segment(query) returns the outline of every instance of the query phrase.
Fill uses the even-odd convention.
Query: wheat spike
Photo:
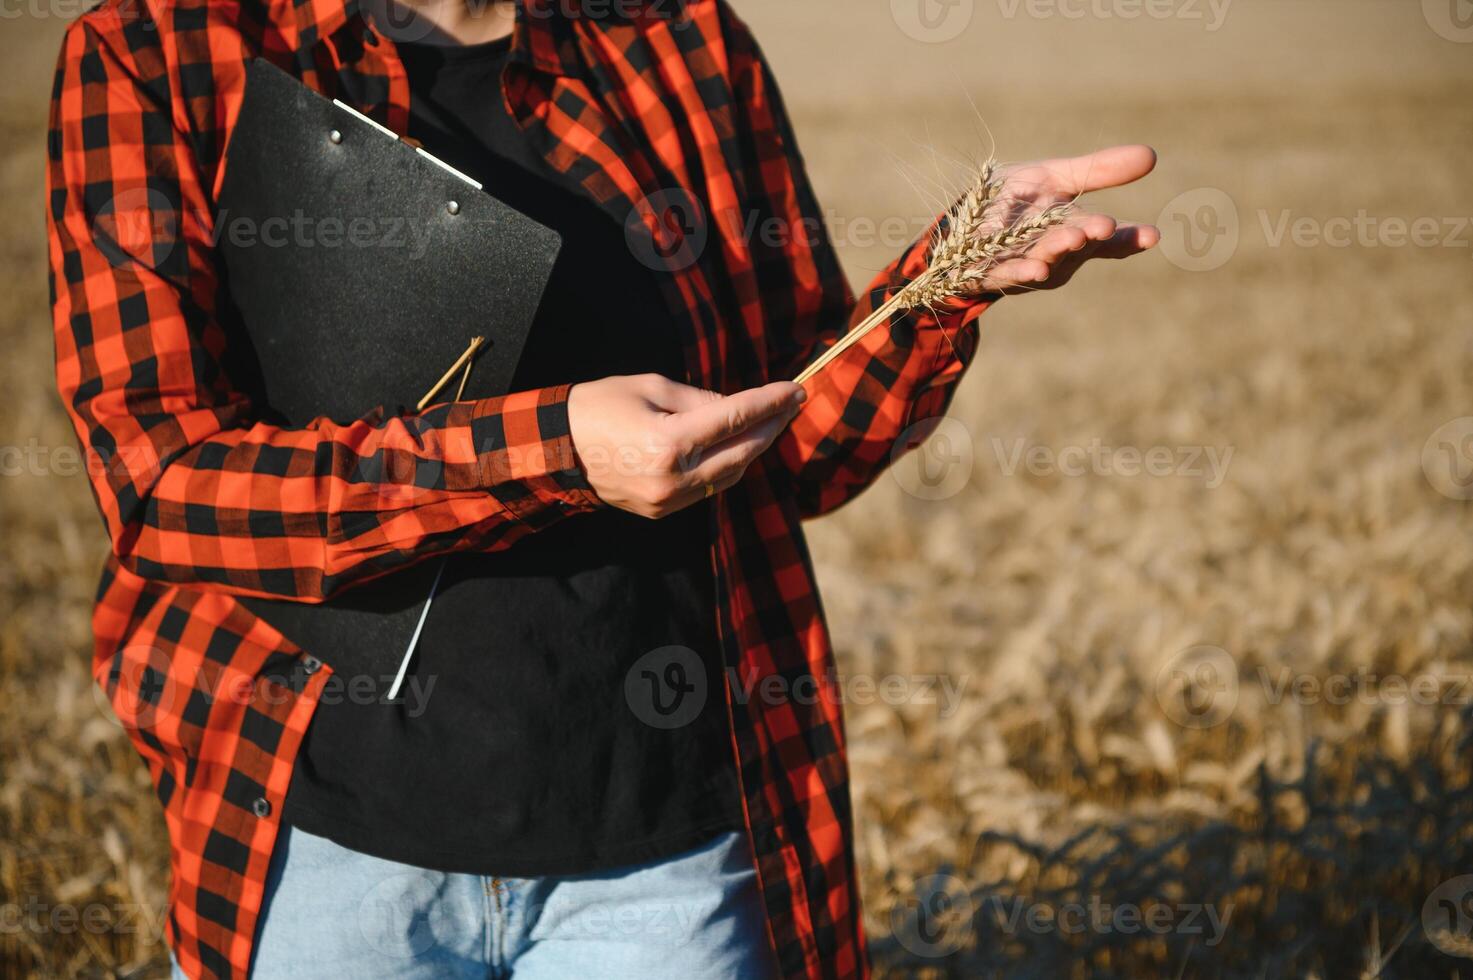
[[[937,303],[975,291],[984,285],[991,270],[1004,261],[1021,255],[1048,229],[1063,222],[1074,209],[1071,203],[1058,203],[1008,222],[1004,220],[1010,205],[1002,198],[1003,180],[997,176],[997,166],[990,161],[983,165],[967,191],[948,212],[944,232],[939,229],[925,270],[841,338],[794,379],[802,384],[895,313],[922,307],[933,308]],[[987,234],[983,229],[1000,224],[1000,230]]]

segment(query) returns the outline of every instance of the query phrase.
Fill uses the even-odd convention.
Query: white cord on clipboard
[[[414,631],[408,643],[397,672],[387,696],[390,701],[397,699],[438,589],[439,584],[449,560],[449,555],[442,558]],[[464,362],[464,368],[456,395],[457,402],[462,397],[468,382],[476,353],[484,343],[484,338],[476,336],[461,357]],[[422,399],[419,406],[420,410],[436,395],[457,368],[453,367]]]
[[[388,700],[397,700],[401,688],[437,591],[442,576],[449,557],[442,559],[429,593],[424,603],[417,625],[405,651],[397,672],[388,694]]]
[[[388,699],[393,700],[398,697],[434,600],[449,557],[442,558],[414,631],[408,643],[395,677],[388,693]],[[455,399],[460,400],[467,384],[476,354],[485,342],[484,337],[474,337],[468,349],[424,397],[416,408],[421,411],[435,397],[463,363],[464,369]],[[383,134],[396,141],[400,139],[398,134],[340,100],[333,99],[334,105]],[[416,153],[477,190],[483,190],[483,185],[416,145]]]
[[[421,147],[415,146],[416,151],[428,160],[478,190],[483,190],[482,184],[453,167],[426,151]],[[400,136],[381,124],[338,99],[334,99],[333,104],[393,139],[399,140]]]

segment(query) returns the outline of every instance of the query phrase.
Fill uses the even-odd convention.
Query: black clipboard
[[[316,94],[288,73],[259,57],[248,69],[243,105],[227,149],[225,175],[217,204],[216,230],[229,299],[223,319],[230,334],[232,375],[245,377],[263,417],[277,424],[300,427],[321,416],[345,424],[380,409],[391,413],[412,408],[479,334],[490,341],[471,371],[463,398],[480,398],[506,394],[561,243],[558,234],[507,206],[479,185],[346,105]],[[430,560],[370,581],[321,604],[248,598],[242,602],[307,652],[341,671],[382,676],[398,668],[446,563]],[[463,587],[441,607],[474,604]],[[459,377],[435,401],[456,397]],[[462,568],[450,581],[474,581]],[[474,562],[475,556],[455,556],[449,563]]]

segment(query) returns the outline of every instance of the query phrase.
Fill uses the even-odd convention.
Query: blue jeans
[[[772,978],[776,973],[746,834],[728,833],[693,851],[646,864],[585,875],[522,879],[436,872],[369,856],[283,825],[271,862],[251,973],[259,980],[359,977],[566,980],[571,977],[641,980],[704,978]]]

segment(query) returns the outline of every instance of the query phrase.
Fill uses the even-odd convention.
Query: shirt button
[[[266,818],[271,814],[272,808],[270,803],[265,797],[261,797],[254,800],[252,804],[252,810],[255,815],[260,818]]]
[[[301,665],[304,671],[308,675],[314,674],[323,666],[322,661],[312,656],[304,656],[301,661]]]

